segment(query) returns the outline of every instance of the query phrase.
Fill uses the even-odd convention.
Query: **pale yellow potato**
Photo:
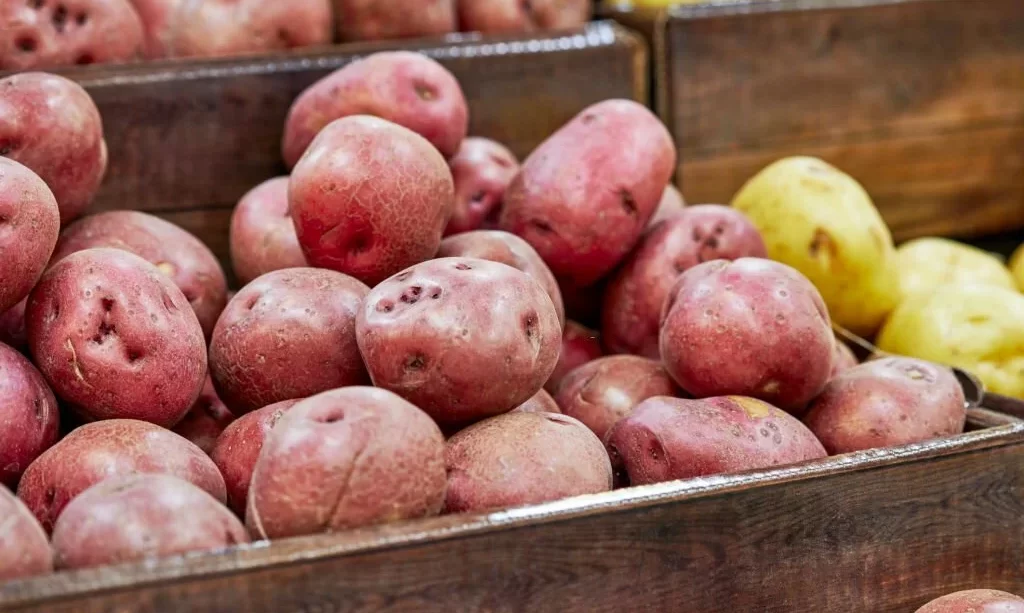
[[[1024,291],[1024,243],[1016,249],[1009,262],[1009,268],[1019,290]]]
[[[871,336],[899,301],[899,271],[891,234],[863,187],[848,175],[819,159],[810,157],[792,157],[780,160],[768,166],[747,182],[733,199],[732,205],[748,216],[764,237],[770,258],[794,267],[810,279],[822,294],[834,322],[863,336]]]
[[[897,249],[902,300],[921,293],[930,293],[941,287],[974,283],[1016,289],[1015,281],[1007,267],[996,257],[980,249],[958,242],[942,238],[922,238],[907,242]]]
[[[893,313],[880,332],[877,343],[883,351],[914,357],[955,366],[977,375],[991,392],[1024,399],[1024,296],[1017,291],[989,285],[970,284],[944,287],[928,294],[918,294],[902,303]]]

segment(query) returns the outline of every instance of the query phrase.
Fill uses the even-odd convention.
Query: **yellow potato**
[[[900,274],[901,293],[904,300],[919,293],[929,293],[943,286],[971,283],[990,285],[1016,290],[1014,278],[1000,260],[987,252],[965,244],[942,238],[923,238],[910,241],[900,246],[897,250]]]
[[[773,163],[747,182],[734,198],[732,205],[750,218],[764,237],[769,257],[794,267],[810,279],[819,289],[835,322],[865,337],[874,333],[899,301],[899,277],[896,257],[891,235],[867,193],[853,178],[821,160],[810,157],[790,157]]]
[[[1024,399],[1024,296],[1016,291],[990,285],[970,284],[943,287],[930,294],[918,294],[902,303],[893,313],[882,329],[877,341],[881,350],[955,366],[976,374],[992,392]]]
[[[1009,268],[1015,280],[1017,286],[1019,290],[1024,291],[1024,243],[1018,247],[1011,257],[1009,264]]]

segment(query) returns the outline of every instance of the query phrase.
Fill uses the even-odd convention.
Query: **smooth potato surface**
[[[1002,591],[987,589],[975,589],[962,591],[946,595],[930,602],[916,611],[916,613],[1024,613],[1024,598]]]
[[[24,356],[6,345],[0,344],[0,398],[4,399],[0,405],[0,485],[15,487],[21,475],[36,458],[57,442],[59,435],[59,408],[55,398],[42,375]]]
[[[680,191],[674,185],[668,184],[665,189],[653,216],[651,218],[648,224],[648,229],[659,222],[684,210],[687,205]]]
[[[548,392],[542,389],[524,403],[515,408],[512,412],[541,413],[552,413],[561,414],[562,411],[557,403]]]
[[[0,311],[6,311],[13,308],[26,297],[41,276],[56,243],[60,220],[57,204],[51,191],[37,174],[22,164],[4,157],[0,157],[0,253],[4,253],[4,262],[0,270]],[[0,95],[4,92],[0,83]]]
[[[245,285],[261,275],[283,269],[307,266],[289,211],[288,194],[289,177],[278,177],[269,180],[252,189],[243,196],[232,213],[229,236],[231,260],[236,275],[241,284]]]
[[[343,41],[368,41],[443,35],[457,30],[455,0],[388,0],[384,2],[377,0],[334,0],[333,4],[339,38]]]
[[[207,376],[201,394],[184,418],[174,427],[173,431],[194,444],[206,453],[210,454],[216,441],[226,427],[234,421],[235,417],[219,398],[209,376]]]
[[[978,248],[944,238],[920,238],[905,243],[896,250],[900,274],[901,301],[920,293],[929,293],[941,287],[949,285],[957,286],[967,284],[988,284],[1013,290],[1017,288],[1013,275],[1001,261],[994,256]]]
[[[539,30],[563,30],[581,27],[589,20],[591,13],[591,0],[533,0],[529,2],[518,0],[459,0],[457,4],[461,28],[466,31],[495,32],[527,32]]]
[[[0,528],[0,582],[45,574],[51,572],[53,568],[51,550],[47,535],[38,522],[20,500],[0,484]]]

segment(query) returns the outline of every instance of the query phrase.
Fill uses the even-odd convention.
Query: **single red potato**
[[[562,412],[559,406],[549,393],[542,389],[532,397],[511,411],[512,412],[539,413],[550,413],[561,414]]]
[[[287,268],[304,267],[308,265],[299,245],[294,225],[289,212],[288,193],[289,177],[279,177],[267,181],[254,188],[241,198],[232,215],[230,227],[230,248],[231,260],[238,280],[243,285],[264,274]]]
[[[23,70],[128,61],[140,56],[143,42],[142,23],[128,0],[6,0],[0,3],[0,70]]]
[[[676,151],[670,134],[658,118],[641,104],[626,100],[608,100],[588,107],[533,151],[507,190],[499,224],[502,229],[521,236],[535,248],[557,277],[580,288],[595,283],[612,270],[632,249],[654,212],[675,167]]]
[[[87,249],[67,256],[48,269],[31,295],[25,313],[32,357],[54,391],[86,420],[123,418],[143,420],[169,428],[181,421],[200,394],[207,371],[206,348],[202,330],[184,295],[162,271],[136,255],[118,249]]]
[[[32,463],[24,473],[18,487],[18,494],[46,530],[50,531],[67,504],[80,493],[104,479],[137,473],[167,474],[185,479],[222,501],[226,498],[224,481],[213,462],[202,450],[180,436],[155,425],[135,420],[114,419],[84,425],[71,432]]]
[[[78,84],[59,76],[42,73],[21,73],[0,80],[0,155],[19,162],[39,175],[51,190],[59,208],[61,224],[65,224],[81,215],[94,198],[106,171],[107,153],[100,114],[89,94]]]
[[[0,342],[1,342],[23,353],[28,353],[28,344],[27,333],[25,325],[25,311],[27,303],[27,297],[0,315]]]
[[[867,449],[909,444],[956,434],[963,432],[966,420],[966,408],[963,390],[952,371],[945,367],[921,360],[899,357],[891,357],[865,363],[846,370],[832,379],[812,404],[804,420],[832,455]]]
[[[946,595],[930,602],[916,611],[916,613],[1024,613],[1024,598],[1005,592],[987,589],[975,589],[962,591]]]
[[[550,297],[559,320],[560,325],[564,325],[564,307],[558,284],[550,270],[532,247],[524,240],[512,234],[497,230],[477,230],[446,238],[441,244],[436,257],[460,257],[477,258],[505,264],[528,274],[540,283]]]
[[[654,214],[649,221],[648,228],[652,227],[659,222],[684,210],[686,206],[685,201],[680,191],[673,185],[669,183],[663,192],[662,197]]]
[[[0,156],[0,251],[5,259],[0,271],[0,311],[6,311],[13,308],[26,297],[41,275],[56,243],[59,230],[59,211],[52,193],[43,181],[33,171],[19,163]],[[0,81],[0,96],[4,91]],[[4,121],[0,117],[0,128]],[[0,108],[3,103],[0,97]]]
[[[589,20],[591,12],[591,0],[533,0],[526,2],[519,0],[459,0],[458,5],[460,26],[463,31],[498,32],[527,32],[539,30],[562,30],[580,27]]]
[[[0,485],[0,545],[0,583],[9,580],[25,578],[50,573],[53,569],[51,549],[46,533],[22,502],[2,485]]]
[[[8,346],[0,344],[0,398],[4,399],[0,405],[0,485],[14,487],[25,470],[37,457],[57,442],[59,435],[59,409],[55,398],[43,377],[24,356]]]
[[[209,348],[210,373],[220,397],[233,413],[241,415],[283,400],[302,398],[337,388],[368,383],[369,379],[356,342],[356,317],[369,290],[364,284],[346,275],[328,270],[309,268],[292,268],[269,273],[256,279],[237,293],[217,323]]]
[[[357,341],[374,384],[397,393],[428,413],[442,425],[467,423],[512,410],[538,392],[554,368],[558,354],[560,328],[553,304],[541,285],[529,275],[504,264],[471,258],[441,258],[417,265],[380,284],[370,292],[357,319]]]
[[[536,504],[586,494],[600,493],[612,489],[612,473],[608,458],[598,438],[580,422],[563,414],[514,412],[488,419],[462,430],[448,441],[445,456],[448,479],[445,513],[454,513],[489,510]]]
[[[77,569],[154,559],[194,552],[217,550],[250,541],[245,526],[224,505],[205,491],[188,482],[173,476],[157,474],[134,474],[104,480],[86,490],[69,503],[57,521],[53,531],[54,566],[58,569]]]
[[[437,425],[422,411],[388,391],[367,387],[348,387],[311,397],[293,406],[270,432],[255,467],[250,487],[246,519],[251,534],[265,539],[335,531],[438,514],[442,506],[445,492],[444,439]]]
[[[214,326],[227,301],[227,282],[223,271],[215,255],[201,240],[178,226],[152,215],[136,211],[122,210],[99,213],[82,218],[64,229],[50,262],[56,262],[72,253],[93,248],[113,248],[128,251],[148,261],[169,277],[182,292],[195,313],[207,339],[212,332]]]
[[[649,398],[659,396],[676,396],[681,392],[658,361],[637,356],[615,355],[596,359],[573,370],[563,379],[555,400],[563,413],[577,419],[589,428],[601,439],[616,422],[627,415],[641,402]]]
[[[585,327],[573,321],[566,321],[563,333],[561,349],[556,367],[545,384],[545,389],[552,394],[556,394],[562,381],[569,372],[604,355],[598,332]]]
[[[607,286],[604,298],[602,337],[607,348],[614,353],[628,353],[659,359],[659,332],[661,312],[667,297],[679,275],[700,263],[716,259],[733,260],[743,257],[768,257],[765,244],[760,234],[746,216],[732,208],[716,205],[699,205],[686,208],[653,227],[646,233]]]
[[[479,137],[470,137],[463,140],[457,154],[449,162],[453,177],[455,190],[455,201],[453,215],[445,230],[445,236],[479,229],[492,225],[491,220],[496,221],[501,208],[505,190],[519,170],[519,162],[512,152],[496,141]]]
[[[717,260],[703,263],[682,273],[665,303],[660,334],[660,352],[667,370],[686,392],[696,398],[724,395],[741,395],[759,398],[788,411],[800,412],[822,390],[830,375],[834,342],[829,315],[820,294],[807,278],[786,265],[761,258],[741,258],[732,262]]]
[[[299,242],[308,261],[313,266],[344,272],[372,286],[407,267],[433,257],[439,247],[443,230],[451,214],[454,190],[450,171],[441,155],[422,137],[400,126],[375,117],[351,116],[332,123],[319,134],[292,174],[289,187],[289,200]]]
[[[794,417],[762,401],[752,398],[732,396],[693,400],[663,397],[651,398],[636,406],[632,413],[619,421],[608,431],[605,441],[616,475],[616,483],[621,486],[646,484],[790,464],[825,457],[826,451],[807,427]]]
[[[228,425],[234,421],[235,417],[219,398],[208,375],[199,397],[184,418],[174,427],[173,431],[202,449],[205,453],[210,454],[218,438]]]
[[[301,399],[282,401],[242,416],[226,427],[209,454],[225,479],[228,506],[242,518],[245,514],[248,492],[254,468],[267,436],[283,415]]]
[[[468,106],[460,86],[453,74],[435,61],[422,54],[405,51],[376,53],[351,63],[322,79],[303,92],[294,102],[287,117],[282,147],[283,158],[289,168],[294,167],[319,133],[337,119],[357,115],[372,115],[399,125],[419,134],[436,147],[445,159],[457,154],[468,129]],[[387,6],[399,4],[401,0],[389,0]]]
[[[837,338],[835,341],[835,347],[830,378],[831,379],[844,372],[860,364],[850,347]]]
[[[368,41],[443,35],[457,30],[455,0],[388,0],[384,2],[377,0],[333,0],[338,35],[341,41]]]

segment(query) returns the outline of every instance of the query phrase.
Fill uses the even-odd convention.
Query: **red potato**
[[[505,264],[526,273],[538,281],[545,290],[553,303],[560,325],[564,325],[564,307],[558,284],[550,270],[532,247],[524,240],[512,234],[497,230],[480,230],[464,233],[443,239],[436,257],[460,257],[477,258]]]
[[[59,409],[55,398],[43,377],[25,357],[10,347],[0,344],[0,398],[4,399],[0,405],[0,485],[14,487],[25,470],[36,458],[57,442],[59,435]]]
[[[525,402],[514,409],[510,412],[533,413],[548,413],[561,414],[562,412],[559,406],[549,393],[542,389]]]
[[[132,253],[148,261],[169,277],[182,292],[194,311],[207,338],[212,332],[214,326],[227,301],[227,282],[223,271],[215,255],[202,241],[182,228],[152,215],[136,211],[120,210],[91,215],[77,221],[64,229],[50,262],[56,262],[72,253],[93,248],[116,248]]]
[[[142,22],[127,0],[6,0],[0,3],[0,70],[22,70],[128,61],[140,56],[143,43]]]
[[[618,355],[599,358],[571,371],[563,380],[555,399],[563,413],[577,419],[589,428],[601,439],[616,422],[630,413],[641,402],[649,398],[659,396],[677,396],[680,391],[659,361],[636,356]]]
[[[296,231],[289,212],[288,193],[289,177],[279,177],[267,181],[249,191],[239,202],[232,214],[230,228],[230,254],[235,273],[240,283],[244,285],[264,274],[287,268],[307,267],[307,263],[297,239]]]
[[[41,275],[56,243],[59,230],[59,211],[53,194],[43,181],[30,169],[15,161],[0,156],[0,253],[4,253],[4,263],[0,270],[0,311],[6,311],[14,307],[27,296]],[[0,84],[0,96],[4,92]]]
[[[59,76],[42,73],[21,73],[0,80],[0,155],[16,161],[33,170],[50,188],[59,208],[61,224],[65,224],[81,215],[93,199],[102,181],[107,165],[107,148],[103,136],[102,120],[95,104],[87,92],[78,84]],[[46,7],[57,0],[46,0]]]
[[[1024,598],[1005,592],[987,589],[975,589],[962,591],[946,595],[930,602],[916,611],[916,613],[1024,613]]]
[[[966,408],[963,389],[950,369],[926,361],[900,357],[891,357],[865,363],[846,370],[831,380],[812,404],[804,420],[807,425],[821,441],[831,455],[867,449],[909,444],[956,434],[963,432],[966,420]]]
[[[463,31],[498,32],[529,32],[539,30],[562,30],[580,27],[589,20],[591,12],[591,0],[532,0],[526,3],[521,0],[458,0],[458,9],[460,25]]]
[[[823,389],[831,372],[834,338],[828,313],[820,294],[807,278],[786,265],[761,258],[741,258],[732,262],[717,260],[703,263],[682,273],[665,303],[660,334],[660,352],[667,370],[686,392],[697,398],[724,395],[740,395],[758,398],[788,411],[799,412]]]
[[[443,35],[457,30],[455,0],[388,0],[384,2],[377,0],[333,0],[338,36],[343,41],[368,41]]]
[[[470,137],[463,140],[457,153],[449,162],[455,186],[455,201],[453,215],[445,230],[445,236],[471,231],[494,225],[501,208],[505,191],[519,170],[519,162],[512,152],[498,142],[486,138]]]
[[[84,425],[76,429],[44,453],[26,470],[18,487],[18,494],[46,530],[50,531],[67,504],[80,493],[104,479],[138,473],[168,474],[189,481],[223,502],[226,497],[224,480],[211,459],[196,446],[180,436],[160,427],[142,421],[114,419]]]
[[[206,453],[210,454],[217,440],[224,430],[234,421],[235,417],[219,398],[208,375],[199,397],[184,418],[174,427],[173,431],[194,444]]]
[[[702,262],[719,259],[734,260],[743,257],[767,257],[766,246],[759,232],[745,215],[731,208],[718,205],[700,205],[686,208],[650,229],[611,280],[605,291],[601,333],[606,346],[612,353],[628,353],[659,359],[659,327],[662,308],[679,275]]]
[[[596,282],[612,270],[632,249],[654,212],[675,167],[676,152],[671,136],[659,119],[641,104],[627,100],[608,100],[588,107],[544,142],[526,159],[521,170],[507,190],[499,224],[502,229],[521,236],[534,247],[558,278],[579,288]]]
[[[407,267],[433,257],[439,247],[443,230],[451,214],[454,190],[450,171],[441,155],[422,137],[396,124],[370,116],[351,116],[332,123],[319,134],[292,174],[289,187],[289,203],[299,242],[308,261],[313,266],[344,272],[372,286]]]
[[[251,534],[268,539],[341,530],[438,514],[442,506],[445,492],[444,439],[437,425],[422,411],[388,391],[367,387],[348,387],[311,397],[293,406],[270,432],[257,461],[250,488],[246,519]]]
[[[134,474],[108,479],[87,489],[68,504],[54,526],[52,543],[55,568],[60,569],[79,569],[167,557],[194,552],[212,551],[250,542],[245,527],[224,505],[205,491],[188,482],[173,476],[156,474]]]
[[[654,214],[651,218],[648,224],[648,228],[652,227],[659,222],[685,210],[686,205],[685,201],[680,191],[674,185],[668,184],[663,192],[662,197]]]
[[[244,517],[252,474],[266,438],[284,414],[294,406],[300,399],[282,401],[244,415],[230,424],[218,438],[210,454],[225,480],[227,491],[227,500],[229,507],[239,515]]]
[[[744,397],[733,396],[693,400],[663,397],[651,398],[636,406],[633,412],[615,424],[608,432],[605,441],[614,468],[618,485],[640,485],[790,464],[825,457],[826,451],[807,427],[794,417],[760,400]]]
[[[417,265],[380,284],[370,292],[357,319],[357,341],[374,385],[393,391],[421,408],[442,425],[464,424],[512,410],[540,390],[556,364],[561,330],[553,305],[541,285],[530,276],[505,264],[470,258],[441,258]]]
[[[169,428],[180,422],[199,396],[207,371],[205,340],[197,318],[181,291],[157,267],[128,252],[115,249],[89,249],[68,255],[49,269],[31,294],[25,313],[32,358],[55,392],[86,420],[122,418],[138,419]]]
[[[422,54],[405,51],[376,53],[351,63],[322,79],[303,92],[293,104],[287,117],[282,147],[283,158],[289,168],[294,167],[319,133],[335,120],[356,115],[372,115],[399,125],[419,134],[427,140],[447,159],[457,154],[468,129],[468,106],[458,81],[445,67]],[[379,3],[373,0],[380,7],[401,4],[400,0]]]
[[[368,383],[369,379],[356,342],[356,317],[370,288],[347,275],[327,270],[309,268],[292,268],[278,271],[261,276],[238,292],[222,315],[212,337],[209,350],[210,372],[220,397],[233,413],[241,415],[280,401],[306,397],[336,388]]]
[[[449,439],[445,453],[448,484],[445,506],[445,513],[481,511],[536,504],[581,495],[598,493],[610,490],[612,485],[612,470],[600,440],[582,424],[573,418],[558,414],[514,412],[488,419],[467,428]]]
[[[604,355],[599,333],[583,326],[573,321],[567,321],[563,333],[561,349],[556,367],[545,384],[545,389],[552,394],[557,393],[561,382],[569,372]]]
[[[0,485],[0,528],[0,583],[9,580],[25,578],[50,573],[53,569],[51,549],[46,533],[22,502],[2,485]]]
[[[830,375],[830,380],[845,371],[857,366],[859,362],[850,347],[838,339],[835,339],[832,368]]]
[[[1,314],[0,315],[0,342],[1,342],[23,353],[27,353],[28,345],[27,332],[25,326],[25,311],[27,303],[27,297],[14,306]]]

